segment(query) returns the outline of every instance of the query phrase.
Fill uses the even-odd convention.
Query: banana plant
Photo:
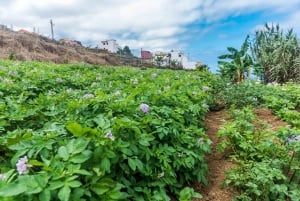
[[[253,66],[253,62],[252,58],[248,52],[249,46],[249,35],[248,35],[242,45],[241,49],[239,50],[235,48],[231,47],[227,47],[227,51],[230,53],[219,56],[220,61],[218,61],[219,69],[219,71],[223,77],[228,77],[231,81],[236,82],[241,82],[245,80],[243,79],[249,78],[251,73],[251,67]]]

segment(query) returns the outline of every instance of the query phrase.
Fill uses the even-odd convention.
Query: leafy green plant
[[[219,56],[220,61],[218,61],[219,71],[220,72],[222,77],[227,79],[232,82],[238,83],[244,81],[245,78],[249,78],[251,73],[251,68],[254,64],[253,63],[252,58],[248,52],[249,46],[249,36],[247,36],[240,50],[238,50],[232,47],[228,47],[227,49],[230,53]],[[227,60],[229,59],[230,61]]]
[[[210,152],[210,140],[204,132],[203,121],[210,106],[214,103],[213,92],[215,76],[208,72],[182,72],[166,70],[150,69],[143,71],[137,68],[124,67],[120,68],[95,66],[86,64],[69,64],[59,65],[35,62],[17,62],[0,60],[0,77],[6,82],[0,82],[0,134],[1,149],[0,165],[0,195],[9,200],[147,200],[170,200],[170,196],[186,200],[200,196],[190,189],[181,190],[187,185],[196,181],[206,184],[207,167],[204,155]]]
[[[275,26],[266,24],[264,29],[256,32],[253,44],[251,45],[251,49],[254,57],[254,61],[258,63],[255,73],[259,76],[267,83],[277,81],[275,82],[284,83],[289,81],[298,79],[300,75],[299,66],[299,40],[295,34],[294,34],[292,29],[288,30],[285,34],[280,28],[278,24]]]
[[[219,150],[222,151],[226,148],[231,150],[230,154],[238,166],[232,170],[228,172],[224,185],[233,185],[239,194],[234,200],[267,200],[271,201],[276,200],[299,200],[296,197],[300,191],[298,183],[299,181],[299,149],[300,143],[295,136],[300,136],[299,130],[284,128],[280,129],[277,133],[273,133],[267,130],[265,125],[257,121],[255,116],[251,108],[247,107],[239,110],[231,108],[231,116],[232,120],[225,124],[219,131],[218,136],[223,138],[223,142],[219,146]]]

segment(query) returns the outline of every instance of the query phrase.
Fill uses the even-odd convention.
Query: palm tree
[[[218,57],[222,61],[218,61],[219,68],[219,72],[220,72],[222,76],[229,78],[231,81],[236,82],[242,82],[245,78],[249,78],[251,73],[251,67],[253,66],[253,62],[251,57],[248,53],[249,45],[249,36],[247,36],[240,50],[238,50],[232,47],[228,47],[229,54],[225,54]]]
[[[163,56],[157,56],[155,59],[156,66],[157,64],[160,68],[162,66],[163,60]]]

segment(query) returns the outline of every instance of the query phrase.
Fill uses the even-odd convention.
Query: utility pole
[[[51,18],[50,20],[51,30],[52,40],[54,40],[54,34],[53,27],[54,25]]]

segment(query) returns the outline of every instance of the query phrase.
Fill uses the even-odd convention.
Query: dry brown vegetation
[[[92,64],[107,65],[120,65],[119,59],[116,55],[100,52],[83,47],[72,47],[60,44],[56,41],[51,40],[45,37],[40,36],[36,34],[25,33],[21,33],[7,30],[0,30],[0,58],[7,59],[12,56],[18,60],[35,61],[44,61],[58,63],[73,63],[84,62]]]

